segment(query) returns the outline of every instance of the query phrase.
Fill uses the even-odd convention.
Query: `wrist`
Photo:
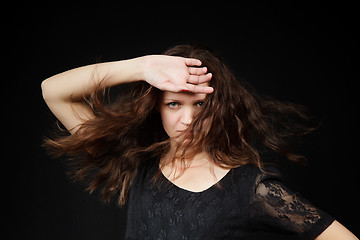
[[[158,62],[157,61],[160,55],[147,55],[138,58],[139,70],[138,77],[139,75],[140,80],[145,81],[152,85],[151,81],[154,80],[154,74],[156,74],[158,66]]]
[[[144,69],[145,61],[144,57],[139,57],[135,58],[124,60],[117,61],[109,63],[108,67],[107,76],[107,85],[110,86],[127,83],[134,82],[142,80],[144,80]]]
[[[147,68],[148,63],[150,60],[149,61],[149,56],[140,56],[142,57],[138,57],[127,60],[125,60],[126,65],[125,67],[128,74],[128,79],[127,77],[128,82],[145,81],[145,79]]]

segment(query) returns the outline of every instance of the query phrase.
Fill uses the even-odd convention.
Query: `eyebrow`
[[[183,100],[171,98],[166,98],[168,99],[163,99],[163,101],[169,101],[182,102]],[[206,99],[195,99],[194,102],[204,101]]]

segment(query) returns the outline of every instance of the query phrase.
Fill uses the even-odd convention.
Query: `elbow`
[[[48,103],[55,100],[55,101],[59,100],[59,93],[57,90],[57,86],[53,84],[50,80],[51,79],[45,79],[41,84],[42,95],[45,102]]]
[[[43,81],[42,80],[41,87],[43,99],[45,100],[45,103],[49,98],[50,94],[49,93],[49,88],[48,84],[49,86],[47,79]]]

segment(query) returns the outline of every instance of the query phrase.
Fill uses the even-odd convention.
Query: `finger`
[[[188,69],[190,74],[195,75],[202,75],[206,73],[207,72],[207,68],[205,67],[200,68],[196,67],[189,67]]]
[[[187,82],[193,84],[199,84],[203,83],[208,82],[211,80],[212,76],[212,74],[210,73],[206,73],[208,74],[197,76],[199,75],[191,75],[188,77]]]
[[[203,94],[209,94],[213,92],[215,88],[207,86],[202,86],[190,84],[187,84],[187,88],[188,88],[190,92],[194,93]]]
[[[176,85],[170,82],[165,82],[167,83],[164,83],[158,86],[159,89],[163,91],[177,92],[184,91],[190,91],[187,86],[182,86]]]
[[[192,58],[185,58],[185,64],[188,66],[201,66],[202,64],[202,62],[200,60]]]

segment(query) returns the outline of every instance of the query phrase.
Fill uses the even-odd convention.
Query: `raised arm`
[[[110,87],[117,84],[125,83],[141,79],[141,71],[140,71],[142,62],[141,58],[136,58],[134,59],[116,62],[111,62],[86,66],[70,70],[51,77],[43,81],[41,86],[44,99],[50,109],[60,122],[72,133],[76,131],[78,126],[83,122],[93,117],[92,111],[88,105],[83,102],[83,97],[89,95],[94,88],[95,84],[99,84],[102,79],[105,79],[102,83],[101,87]]]
[[[50,109],[62,124],[72,133],[76,132],[79,125],[90,118],[94,117],[90,108],[82,99],[90,94],[96,84],[100,84],[101,88],[109,87],[121,84],[142,80],[146,81],[150,84],[164,91],[175,91],[173,92],[185,91],[209,93],[213,91],[212,87],[198,86],[199,83],[208,82],[211,78],[211,74],[206,74],[207,69],[195,67],[201,65],[200,60],[160,55],[153,55],[126,60],[110,62],[86,66],[70,70],[51,77],[43,81],[41,85],[44,99]]]

